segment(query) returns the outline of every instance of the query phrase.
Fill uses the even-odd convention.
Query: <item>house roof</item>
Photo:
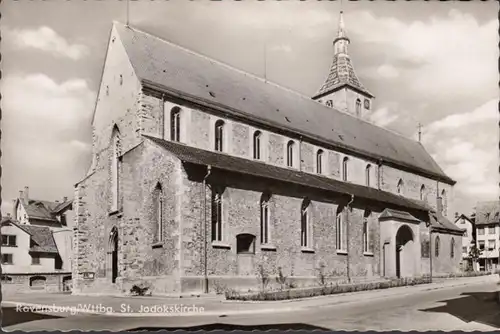
[[[465,214],[461,214],[457,217],[456,218],[454,222],[456,224],[459,220],[463,218],[464,219],[468,221],[472,224],[475,224],[475,222],[470,218],[466,215]]]
[[[480,202],[476,205],[476,209],[475,224],[477,225],[500,224],[500,201],[486,201],[484,202]]]
[[[30,247],[30,251],[35,252],[53,253],[58,254],[58,250],[55,241],[53,237],[52,232],[49,227],[23,224],[19,224],[9,217],[2,218],[2,224],[7,222],[12,224],[31,235],[31,240],[35,243]]]
[[[450,184],[456,183],[447,176],[421,144],[418,142],[350,115],[328,107],[296,92],[265,81],[254,76],[131,27],[116,23],[115,27],[136,74],[144,85],[168,94],[239,117],[256,121],[286,131],[356,154],[376,160],[380,159]]]
[[[432,212],[430,215],[430,221],[432,228],[438,231],[440,230],[450,232],[454,232],[463,234],[464,230],[458,227],[444,216],[440,213]]]
[[[276,180],[333,192],[339,194],[353,195],[357,197],[408,209],[426,211],[430,209],[424,202],[408,199],[398,195],[376,189],[347,182],[338,181],[321,175],[313,174],[308,173],[289,168],[280,167],[253,160],[241,158],[217,152],[208,151],[178,143],[164,140],[145,135],[143,136],[170,152],[182,161],[199,165],[210,166],[218,169]]]
[[[58,202],[47,201],[43,200],[31,199],[26,200],[21,198],[20,200],[24,207],[29,218],[32,219],[38,219],[52,221],[57,222],[55,214],[59,213],[64,210],[71,206],[72,201]]]

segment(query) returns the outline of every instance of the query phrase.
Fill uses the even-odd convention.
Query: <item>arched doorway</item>
[[[118,276],[118,232],[116,228],[115,226],[110,233],[109,244],[109,252],[111,256],[110,257],[111,273],[111,277],[112,283],[115,283]]]
[[[414,242],[413,233],[410,227],[406,225],[402,225],[398,230],[396,237],[396,276],[399,278],[406,276],[413,276],[414,267],[413,254],[414,249],[413,248]]]

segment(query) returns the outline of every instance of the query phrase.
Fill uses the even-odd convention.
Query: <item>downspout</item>
[[[203,291],[207,294],[209,289],[208,288],[208,280],[207,267],[208,269],[207,260],[208,259],[207,252],[207,202],[206,197],[207,199],[206,186],[206,181],[209,176],[211,173],[211,167],[209,164],[207,167],[207,173],[204,178],[203,180],[204,202],[203,208],[204,212],[204,216],[202,226],[203,224],[203,230],[204,236],[203,240],[204,248],[204,274]]]
[[[430,283],[432,283],[432,276],[433,278],[432,271],[432,242],[432,232],[431,217],[431,213],[430,211],[428,212],[429,218],[429,247],[430,271]]]
[[[299,171],[303,170],[302,169],[301,166],[302,168],[301,150],[302,152],[302,136],[300,136],[299,139],[299,150],[298,154],[299,162],[298,160],[299,166]]]
[[[377,187],[380,191],[381,187],[381,183],[382,167],[382,159],[379,159],[377,163],[378,168],[377,173]]]
[[[162,93],[160,110],[161,110],[162,115],[161,116],[161,121],[162,119],[160,133],[162,139],[165,139],[166,136],[165,131],[166,120],[165,109],[165,104],[164,93]]]
[[[347,276],[349,284],[351,282],[350,271],[350,262],[349,257],[350,259],[349,252],[349,216],[350,206],[351,204],[354,200],[354,195],[350,193],[351,199],[347,204],[346,209],[347,207],[346,220],[346,236],[347,240],[346,245],[347,257],[346,261],[347,269]]]

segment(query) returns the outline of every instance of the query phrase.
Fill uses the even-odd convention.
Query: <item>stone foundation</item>
[[[26,273],[2,274],[1,289],[2,287],[2,294],[21,293],[52,292],[69,292],[72,288],[72,284],[71,273],[67,272],[63,272],[61,273]]]

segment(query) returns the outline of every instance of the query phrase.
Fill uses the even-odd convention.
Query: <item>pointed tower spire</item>
[[[313,97],[313,99],[337,109],[353,113],[359,116],[363,113],[360,106],[363,99],[365,100],[364,109],[370,109],[370,99],[374,97],[360,82],[354,70],[348,51],[348,47],[350,40],[347,36],[343,14],[341,9],[339,18],[337,35],[333,42],[334,53],[332,62],[329,73],[324,83],[319,90]],[[355,94],[346,94],[346,90]],[[347,100],[355,97],[354,101]]]

